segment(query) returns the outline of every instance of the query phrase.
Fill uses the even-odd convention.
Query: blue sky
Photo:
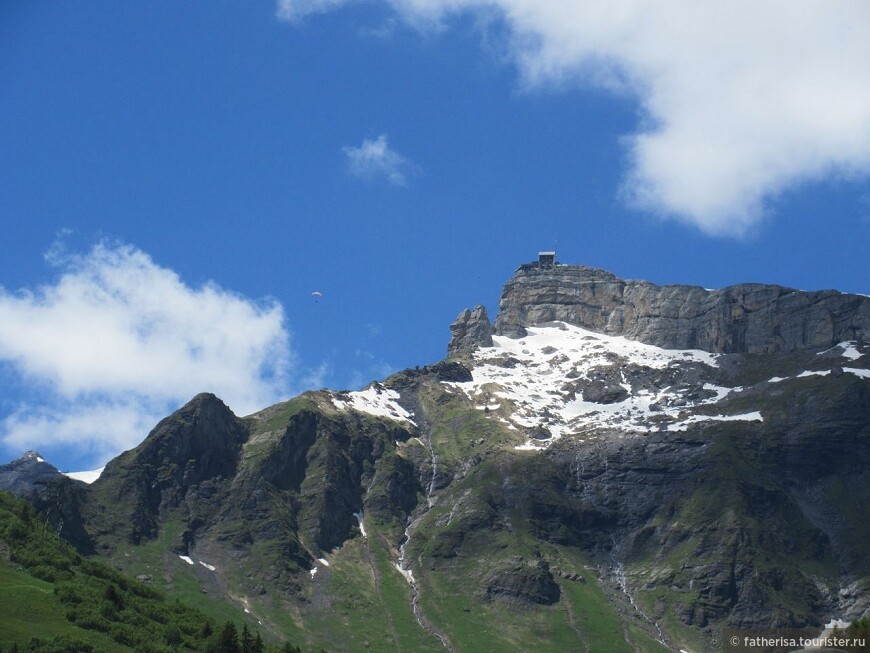
[[[64,470],[94,467],[140,440],[158,419],[200,391],[214,391],[241,415],[311,387],[353,388],[407,366],[434,362],[444,356],[451,322],[462,308],[481,303],[495,316],[501,286],[518,264],[557,244],[561,261],[602,267],[624,277],[716,287],[749,281],[870,294],[867,255],[870,236],[870,12],[865,2],[774,4],[701,2],[473,0],[129,2],[4,2],[0,7],[0,221],[5,235],[0,264],[0,459],[8,460],[33,447]]]

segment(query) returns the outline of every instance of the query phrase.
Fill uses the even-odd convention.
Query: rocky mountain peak
[[[870,338],[870,297],[846,294],[831,290],[805,292],[774,285],[742,284],[716,290],[684,285],[661,286],[645,281],[625,280],[605,271],[578,265],[537,266],[521,265],[504,287],[494,330],[497,334],[517,338],[526,335],[526,327],[560,321],[604,334],[618,336],[669,349],[698,349],[718,353],[770,353],[831,347],[842,341],[862,341]]]
[[[109,462],[94,486],[112,490],[113,499],[129,511],[123,522],[110,525],[113,532],[124,533],[130,543],[156,536],[159,520],[181,505],[206,486],[213,492],[235,476],[241,449],[248,433],[245,425],[221,400],[211,393],[201,393],[169,416],[160,421],[140,445]],[[99,512],[106,506],[95,504],[88,509]]]
[[[448,347],[448,356],[456,356],[473,351],[479,347],[489,347],[493,345],[492,337],[494,330],[484,306],[478,304],[473,310],[465,309],[461,312],[450,327],[452,337]]]
[[[159,465],[166,461],[189,461],[197,467],[206,468],[215,467],[210,473],[229,474],[229,469],[235,466],[235,455],[245,438],[245,432],[239,420],[219,398],[210,393],[200,393],[157,425],[143,442],[133,451],[136,458],[144,458],[151,464]]]
[[[40,453],[34,450],[29,450],[10,464],[21,467],[23,466],[46,465],[51,466],[41,455]]]
[[[0,491],[8,491],[21,496],[26,496],[30,494],[37,488],[48,481],[62,476],[54,466],[46,462],[37,451],[28,451],[17,459],[5,465],[0,465]]]

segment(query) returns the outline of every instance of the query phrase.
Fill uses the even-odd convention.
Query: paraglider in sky
[[[316,303],[318,303],[320,298],[323,297],[323,293],[320,291],[313,291],[311,294],[312,297],[314,297]]]

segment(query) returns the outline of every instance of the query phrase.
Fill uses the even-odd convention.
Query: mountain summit
[[[741,284],[718,290],[682,285],[660,286],[644,281],[623,280],[606,271],[575,265],[547,265],[531,263],[519,267],[502,292],[494,333],[521,338],[527,326],[561,321],[604,334],[618,336],[669,349],[699,349],[714,353],[770,353],[831,347],[842,341],[870,339],[870,297],[840,293],[832,290],[805,292],[773,285]]]
[[[559,651],[594,648],[600,641],[619,651],[720,650],[720,628],[774,626],[817,628],[835,618],[850,620],[868,615],[870,578],[870,476],[870,298],[831,291],[804,292],[752,283],[719,290],[622,280],[605,271],[544,261],[520,266],[505,286],[494,326],[481,306],[458,315],[445,361],[400,372],[357,392],[317,390],[239,419],[214,395],[200,395],[159,424],[140,446],[111,462],[91,486],[76,485],[76,516],[92,550],[127,571],[159,580],[168,591],[193,585],[232,604],[273,632],[333,651]]]

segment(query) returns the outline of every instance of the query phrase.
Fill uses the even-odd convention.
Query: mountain
[[[237,642],[235,625],[227,621],[222,629],[205,614],[176,601],[170,601],[152,586],[149,577],[134,579],[101,562],[85,559],[46,527],[45,521],[22,500],[0,492],[0,608],[0,649],[36,653],[86,653],[97,651],[116,653],[168,653],[181,650],[215,653],[232,650],[242,653],[301,653],[298,648],[288,643],[281,647],[265,644],[258,633],[252,634],[247,623],[242,626],[242,637]]]
[[[80,512],[80,504],[86,484],[66,475],[42,458],[38,452],[28,451],[16,460],[4,465],[0,465],[0,492],[8,492],[27,500],[38,512],[42,514],[55,531],[63,533],[63,537],[84,553],[91,553],[90,538],[86,531]]]
[[[630,281],[587,267],[532,263],[520,266],[505,286],[494,325],[483,307],[463,311],[454,323],[445,361],[402,371],[355,393],[317,390],[239,419],[215,395],[201,394],[156,426],[140,446],[111,461],[93,485],[71,484],[64,528],[81,529],[76,544],[134,575],[149,575],[167,589],[207,602],[219,597],[254,617],[271,633],[332,651],[410,651],[721,650],[721,627],[791,626],[820,629],[834,617],[852,621],[868,614],[870,577],[870,298],[831,291],[807,292],[751,283],[718,290]]]
[[[27,496],[36,493],[48,483],[55,480],[59,480],[63,475],[52,465],[44,460],[37,451],[28,451],[16,460],[4,465],[0,465],[0,491],[10,492],[20,496]]]

